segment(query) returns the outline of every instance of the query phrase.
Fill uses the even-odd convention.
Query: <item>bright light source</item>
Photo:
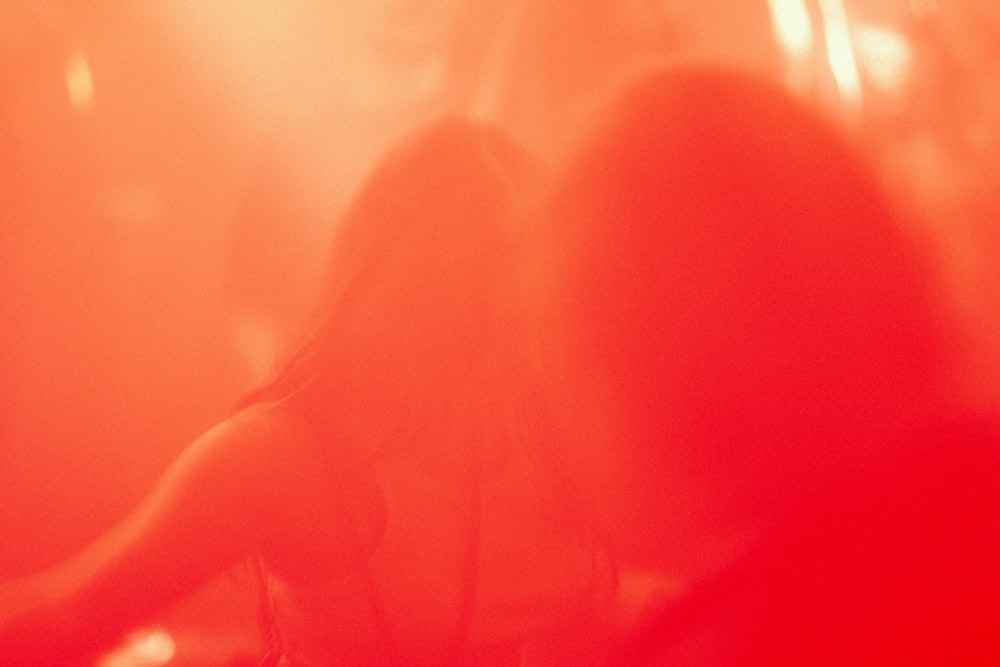
[[[850,26],[843,0],[819,0],[818,4],[825,21],[825,38],[830,70],[834,78],[844,111],[850,113],[857,111],[861,103],[861,84],[854,51]]]
[[[175,643],[172,636],[163,629],[154,629],[135,633],[120,647],[102,658],[98,663],[98,667],[157,667],[168,664],[174,657],[176,650]]]
[[[880,90],[891,92],[903,87],[911,78],[914,53],[911,44],[902,34],[886,28],[871,26],[859,26],[855,31],[854,40],[856,47],[860,66],[866,74],[872,86]]]
[[[775,41],[783,53],[784,57],[786,83],[794,90],[806,92],[814,85],[815,70],[815,42],[813,22],[804,0],[768,0],[771,26]]]
[[[770,11],[772,27],[780,45],[791,57],[806,57],[812,52],[814,42],[811,19],[804,0],[768,0]]]
[[[81,51],[70,55],[66,64],[65,76],[70,103],[74,110],[81,112],[89,111],[92,107],[94,102],[94,87],[90,67],[86,55]]]

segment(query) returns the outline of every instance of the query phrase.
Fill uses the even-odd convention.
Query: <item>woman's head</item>
[[[653,73],[629,86],[609,105],[568,165],[551,205],[560,299],[560,323],[579,363],[596,370],[623,441],[664,474],[651,483],[722,495],[703,500],[723,512],[781,500],[857,464],[878,433],[898,426],[941,398],[943,367],[931,275],[860,160],[822,119],[777,88],[735,73],[679,68]]]
[[[534,174],[532,162],[496,129],[451,119],[431,126],[397,147],[377,168],[352,204],[336,233],[331,260],[331,315],[342,332],[360,335],[362,346],[400,354],[395,363],[462,365],[481,355],[518,311],[522,234],[515,212]]]
[[[433,402],[487,357],[502,350],[506,354],[522,350],[525,313],[523,275],[524,231],[518,211],[543,173],[539,165],[496,127],[450,118],[424,128],[397,145],[380,162],[358,192],[335,231],[330,258],[330,270],[322,304],[323,316],[319,326],[265,396],[276,398],[301,390],[319,404],[338,387],[350,393],[379,392]]]

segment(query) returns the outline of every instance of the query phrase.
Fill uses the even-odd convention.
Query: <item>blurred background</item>
[[[0,0],[0,531],[0,578],[59,560],[119,519],[144,493],[178,450],[227,412],[241,392],[265,376],[278,350],[304,326],[339,211],[380,152],[405,131],[443,112],[458,111],[501,122],[522,142],[556,161],[576,119],[595,94],[624,72],[661,59],[682,58],[735,65],[776,79],[827,113],[861,144],[916,227],[933,243],[944,279],[969,336],[963,360],[967,391],[980,402],[996,404],[1000,356],[1000,5],[990,0],[595,0],[585,3],[515,0],[147,0],[123,4],[95,0]],[[253,624],[240,581],[227,581],[175,613],[179,625],[238,631]]]

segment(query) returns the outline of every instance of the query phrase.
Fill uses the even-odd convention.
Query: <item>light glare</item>
[[[772,26],[776,37],[782,47],[790,56],[797,57],[807,56],[812,52],[814,40],[810,16],[803,0],[769,0]]]
[[[161,629],[156,629],[135,633],[118,649],[104,656],[98,663],[98,667],[157,667],[168,664],[173,660],[176,650],[174,639],[169,633]]]
[[[892,92],[904,86],[910,78],[912,72],[913,50],[909,42],[902,34],[889,29],[873,26],[861,26],[856,30],[855,39],[859,60],[872,86],[883,91]]]
[[[66,82],[70,103],[74,110],[81,112],[89,111],[93,107],[94,99],[94,89],[90,66],[85,53],[78,52],[73,54],[68,58],[66,66]]]
[[[825,27],[825,39],[830,70],[835,82],[844,111],[851,114],[857,111],[861,103],[861,85],[847,13],[842,0],[819,0],[819,7],[824,17]]]

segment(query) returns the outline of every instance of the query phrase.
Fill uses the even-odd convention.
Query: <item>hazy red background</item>
[[[621,68],[656,56],[685,55],[737,64],[776,77],[828,111],[863,141],[919,224],[939,248],[942,267],[969,329],[967,384],[984,402],[994,398],[1000,324],[1000,224],[996,221],[1000,110],[1000,13],[990,0],[957,2],[643,1],[569,3],[488,0],[378,1],[153,0],[134,3],[39,0],[0,0],[0,531],[0,576],[15,574],[62,557],[115,521],[142,495],[177,450],[226,412],[241,391],[261,376],[280,342],[293,334],[308,305],[337,211],[380,149],[403,131],[444,110],[470,111],[506,123],[517,137],[549,156],[555,155],[579,105]],[[846,23],[839,27],[830,8],[844,7]],[[835,46],[838,36],[849,35],[847,48]]]

